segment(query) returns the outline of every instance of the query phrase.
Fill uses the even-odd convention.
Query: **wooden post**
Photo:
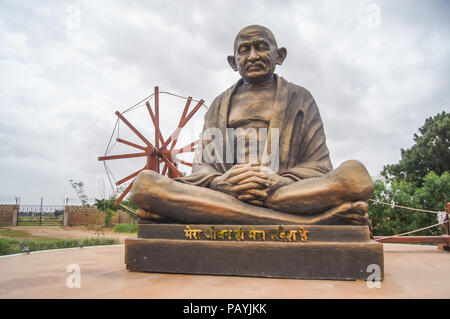
[[[43,197],[41,197],[40,211],[39,222],[39,226],[43,225],[42,224],[42,220],[43,206]]]
[[[17,203],[13,208],[12,225],[13,226],[17,226],[18,216],[19,205],[18,207]]]
[[[446,220],[449,221],[445,224],[446,234],[448,237],[450,234],[450,203],[446,202]],[[443,245],[443,249],[450,251],[450,243],[448,242],[446,242],[448,243]]]
[[[445,207],[446,218],[445,219],[446,221],[450,221],[450,203],[446,202]],[[450,244],[447,240],[447,243],[439,244],[438,248],[441,250],[445,250],[450,251]],[[444,226],[446,233],[447,238],[450,234],[450,222],[448,222],[444,224]]]
[[[155,85],[154,97],[154,101],[155,107],[154,105],[155,110],[154,114],[155,118],[155,146],[156,150],[159,150],[160,143],[159,145],[160,140],[159,139],[160,137],[159,132],[160,134],[159,119],[159,87]],[[160,170],[159,154],[155,154],[154,169],[158,174]]]

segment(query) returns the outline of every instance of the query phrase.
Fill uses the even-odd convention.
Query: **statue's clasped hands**
[[[234,166],[222,175],[217,177],[211,182],[210,187],[214,189],[231,195],[241,200],[257,206],[263,206],[264,201],[273,191],[282,186],[287,185],[293,182],[293,180],[289,178],[280,176],[268,167],[256,163],[254,164],[239,164]]]

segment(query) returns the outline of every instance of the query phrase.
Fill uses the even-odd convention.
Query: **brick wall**
[[[65,211],[67,222],[67,226],[72,226],[97,225],[103,225],[105,221],[105,214],[97,209],[96,207],[71,206],[65,206]]]
[[[129,223],[133,223],[134,221],[128,213],[124,211],[120,210],[118,210],[115,216],[112,216],[111,221],[112,224],[118,224]]]
[[[111,224],[116,225],[114,224],[118,224],[120,223],[119,212],[116,212],[116,215],[112,216],[111,219]]]
[[[17,219],[17,217],[18,205],[0,205],[0,226],[15,226]]]
[[[97,225],[104,225],[105,219],[105,213],[100,211],[95,207],[71,206],[65,206],[64,221],[64,226],[74,226]],[[17,223],[18,205],[12,205],[8,204],[6,205],[0,205],[0,226],[16,226]],[[127,212],[120,210],[112,218],[112,224],[133,223],[134,221]]]

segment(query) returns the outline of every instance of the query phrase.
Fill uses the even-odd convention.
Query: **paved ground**
[[[134,234],[129,234],[112,232],[111,230],[105,230],[101,232],[96,232],[92,230],[88,230],[84,227],[73,227],[51,226],[17,226],[15,227],[7,227],[13,230],[21,230],[25,231],[31,235],[31,237],[39,237],[62,238],[93,238],[98,236],[102,237],[113,238],[119,239],[122,244],[125,239],[131,236],[137,236]]]
[[[28,255],[9,256],[0,258],[0,298],[208,298],[226,299],[239,298],[404,298],[450,298],[450,277],[448,273],[450,266],[450,252],[440,251],[432,246],[385,244],[385,279],[380,288],[368,288],[365,281],[331,281],[276,279],[241,277],[185,275],[129,272],[124,267],[124,245],[79,248],[32,253]],[[69,274],[66,267],[70,264],[78,264],[81,270],[81,288],[67,288],[66,283]]]

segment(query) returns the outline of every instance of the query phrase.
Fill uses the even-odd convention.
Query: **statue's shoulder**
[[[302,86],[288,81],[280,77],[280,80],[284,82],[287,87],[288,95],[288,100],[292,102],[288,104],[290,108],[296,110],[309,113],[318,113],[319,111],[316,103],[310,91]]]
[[[232,94],[237,85],[238,84],[234,84],[228,88],[218,95],[215,99],[213,103],[213,105],[215,101],[216,102],[218,103],[224,99],[225,99],[229,98]]]
[[[310,97],[312,97],[312,95],[309,90],[300,85],[296,84],[285,79],[281,77],[279,77],[282,82],[283,80],[288,87],[288,92],[291,94],[295,94],[299,96]]]
[[[207,112],[207,116],[217,116],[213,114],[215,114],[219,111],[220,107],[224,100],[228,100],[233,92],[237,84],[234,84],[224,91],[217,96],[215,98],[209,108]]]

